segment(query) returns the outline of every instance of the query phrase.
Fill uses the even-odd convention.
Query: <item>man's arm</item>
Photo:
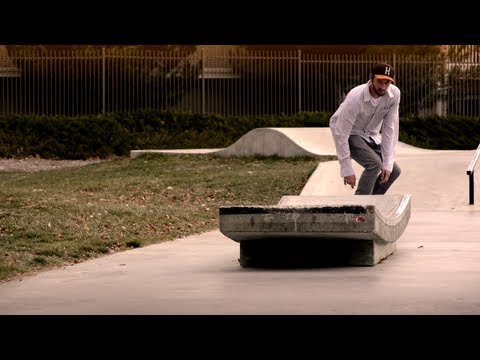
[[[393,164],[395,160],[395,155],[396,147],[398,142],[399,134],[399,111],[400,95],[398,95],[398,98],[384,118],[382,126],[382,140],[381,144],[382,158],[382,170],[386,170],[390,174],[393,168]],[[383,171],[382,172],[381,176],[385,175]]]
[[[341,170],[341,176],[345,178],[345,177],[354,175],[354,171],[352,166],[348,141],[354,122],[359,110],[359,106],[355,102],[348,99],[348,96],[337,110],[330,121],[330,125],[336,149],[337,155]]]

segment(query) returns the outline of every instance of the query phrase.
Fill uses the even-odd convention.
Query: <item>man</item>
[[[330,119],[330,125],[340,166],[340,171],[345,185],[350,185],[352,189],[357,185],[357,179],[352,166],[351,159],[353,159],[364,168],[355,191],[356,195],[384,194],[398,177],[401,171],[395,161],[395,152],[399,134],[399,114],[400,90],[395,85],[394,69],[387,63],[378,63],[373,67],[367,83],[355,87],[349,91],[345,99]]]

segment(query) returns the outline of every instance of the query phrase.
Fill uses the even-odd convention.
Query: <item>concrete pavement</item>
[[[390,190],[390,194],[412,194],[412,214],[406,230],[397,241],[395,253],[373,267],[335,267],[300,269],[274,269],[242,268],[238,263],[239,245],[216,230],[169,242],[131,250],[80,263],[63,269],[50,271],[0,284],[0,314],[254,314],[320,314],[480,314],[480,183],[478,172],[475,176],[475,205],[468,205],[468,177],[465,171],[476,151],[436,151],[419,149],[400,143],[397,160],[403,173]],[[335,195],[353,194],[353,190],[343,185],[337,160],[319,164],[300,195]],[[315,131],[304,132],[304,145],[310,153],[323,153],[330,145],[323,143],[315,149]]]

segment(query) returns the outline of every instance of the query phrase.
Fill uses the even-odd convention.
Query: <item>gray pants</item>
[[[382,163],[381,146],[376,144],[373,141],[369,142],[358,135],[351,135],[349,139],[350,152],[351,158],[361,165],[364,169],[359,180],[358,181],[355,195],[378,195],[385,194],[388,189],[399,176],[401,172],[401,170],[395,162],[389,180],[384,184],[380,184],[380,174],[382,167]]]

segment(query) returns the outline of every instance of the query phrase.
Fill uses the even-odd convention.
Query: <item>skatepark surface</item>
[[[171,241],[101,257],[61,269],[49,271],[0,284],[0,314],[56,314],[181,315],[432,315],[480,315],[480,197],[475,195],[475,204],[469,205],[469,185],[466,170],[475,154],[475,150],[442,151],[420,149],[401,143],[397,147],[397,158],[402,174],[389,190],[389,194],[411,194],[411,218],[405,231],[397,241],[395,253],[374,266],[327,267],[282,269],[244,268],[239,265],[239,245],[216,230]],[[329,128],[271,128],[252,131],[227,149],[182,150],[187,153],[216,153],[221,156],[254,154],[289,154],[336,155]],[[338,162],[334,160],[320,163],[299,195],[353,195],[354,189],[343,185]],[[476,194],[480,192],[480,178],[475,173]],[[361,168],[353,163],[358,178]],[[162,152],[181,153],[182,149]],[[143,152],[137,151],[132,158]]]

